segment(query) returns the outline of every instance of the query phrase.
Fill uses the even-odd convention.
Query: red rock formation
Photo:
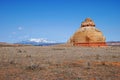
[[[106,46],[105,38],[102,33],[103,32],[99,31],[96,27],[95,29],[95,24],[94,23],[90,18],[86,18],[84,22],[82,22],[81,26],[74,34],[69,40],[68,43],[73,45],[74,46]]]

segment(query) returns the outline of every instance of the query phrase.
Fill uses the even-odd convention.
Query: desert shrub
[[[118,56],[112,55],[112,58],[118,58]]]
[[[15,64],[17,63],[13,60],[10,60],[9,63],[11,64]]]
[[[17,49],[17,53],[26,53],[26,51],[25,50]]]
[[[29,70],[33,70],[31,71],[37,70],[41,70],[42,69],[38,64],[34,64],[32,65],[26,66],[26,68],[24,69]]]
[[[74,79],[76,80],[83,80],[79,77],[78,77],[76,78]]]
[[[87,62],[86,65],[86,69],[91,69],[91,67],[90,62]]]
[[[25,68],[28,70],[37,70],[39,67],[39,65],[37,65],[33,64],[35,65],[30,65]]]
[[[24,68],[27,70],[29,70],[36,71],[37,69],[37,71],[42,70],[43,70],[47,67],[45,65],[41,64],[40,65],[36,63],[35,62],[32,57],[31,55],[27,55],[24,57],[28,58],[29,62],[28,64],[30,64]]]
[[[17,48],[17,53],[22,53],[22,50],[18,49]]]
[[[25,55],[26,58],[31,58],[33,56],[29,55]]]
[[[96,60],[99,60],[100,59],[100,55],[96,55]]]
[[[105,62],[102,62],[101,65],[105,66],[106,65]]]

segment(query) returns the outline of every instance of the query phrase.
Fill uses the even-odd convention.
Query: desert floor
[[[120,80],[120,47],[109,46],[109,47],[75,47],[55,46],[32,46],[25,46],[21,47],[0,47],[0,80]]]

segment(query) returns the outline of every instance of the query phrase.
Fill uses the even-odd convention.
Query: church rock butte
[[[95,27],[95,23],[89,18],[86,18],[84,22],[82,22],[81,26],[74,34],[68,41],[67,43],[72,45],[75,46],[106,46],[105,38],[100,30],[99,30]]]

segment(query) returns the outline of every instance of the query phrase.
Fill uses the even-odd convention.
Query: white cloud
[[[18,27],[18,30],[22,30],[23,28],[22,27]]]

